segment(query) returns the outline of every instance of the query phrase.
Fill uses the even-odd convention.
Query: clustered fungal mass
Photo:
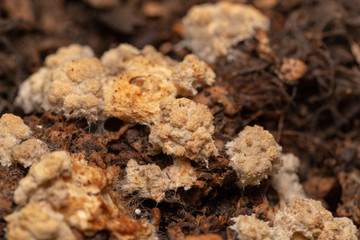
[[[44,66],[26,80],[20,87],[16,102],[27,113],[44,110],[63,115],[68,119],[85,118],[90,124],[101,123],[111,117],[148,126],[150,130],[149,140],[154,149],[172,157],[173,164],[162,169],[154,163],[143,165],[132,159],[128,162],[118,188],[114,187],[114,182],[119,176],[119,169],[113,166],[105,170],[88,164],[85,155],[58,151],[50,152],[45,143],[32,137],[30,128],[19,117],[5,113],[0,120],[0,161],[3,166],[19,163],[30,168],[26,177],[21,180],[14,194],[14,201],[18,206],[14,212],[6,217],[8,240],[25,239],[79,239],[78,232],[91,237],[97,232],[105,230],[115,239],[156,239],[156,227],[147,220],[133,220],[119,200],[113,198],[135,193],[142,198],[150,198],[158,202],[162,201],[167,191],[182,188],[186,191],[194,185],[197,179],[195,167],[200,161],[208,165],[210,159],[220,154],[214,143],[213,137],[214,131],[213,116],[207,106],[193,101],[188,98],[196,95],[201,87],[211,86],[215,81],[215,73],[204,61],[215,62],[217,58],[227,55],[230,49],[239,42],[251,38],[257,29],[267,30],[270,24],[268,18],[252,7],[247,5],[222,2],[215,4],[206,4],[193,7],[183,20],[186,44],[195,55],[189,54],[180,62],[163,55],[151,46],[138,49],[128,44],[121,44],[97,58],[90,47],[75,44],[60,48],[57,52],[46,57]],[[230,160],[229,165],[236,171],[239,187],[259,185],[261,181],[270,177],[272,185],[278,193],[283,204],[271,223],[260,220],[253,216],[239,216],[233,219],[234,223],[231,227],[241,239],[261,240],[272,239],[355,239],[356,228],[348,218],[335,218],[315,200],[307,199],[296,172],[301,161],[293,154],[284,154],[271,133],[260,126],[246,126],[233,140],[228,141],[222,154]],[[93,6],[98,1],[86,1]],[[113,194],[114,190],[122,193]]]
[[[250,5],[238,4],[233,4],[225,1],[214,4],[204,4],[196,6],[190,9],[183,21],[185,36],[185,44],[202,60],[213,63],[219,58],[228,55],[231,49],[240,42],[253,38],[253,37],[258,29],[266,31],[270,28],[270,22],[268,18],[259,11]]]
[[[129,238],[138,239],[152,239],[153,229],[151,225],[145,222],[133,220],[120,208],[114,204],[107,189],[116,176],[116,170],[112,169],[105,170],[100,168],[87,165],[83,155],[72,155],[63,151],[57,151],[43,156],[38,163],[36,163],[31,167],[27,176],[20,181],[19,185],[14,194],[14,202],[21,208],[5,218],[8,223],[8,239],[78,239],[70,229],[76,229],[88,236],[91,236],[98,231],[107,230],[111,234],[114,239],[125,239]]]
[[[23,121],[20,117],[9,114],[3,114],[0,120],[0,162],[2,166],[9,166],[14,163],[21,163],[24,167],[28,167],[38,160],[38,158],[49,151],[47,145],[39,139],[32,138],[30,129]]]
[[[46,57],[45,66],[26,80],[20,87],[16,103],[24,108],[26,113],[39,109],[63,114],[68,118],[86,118],[89,123],[105,120],[110,117],[115,117],[130,122],[134,122],[146,125],[155,131],[150,139],[154,145],[162,147],[165,153],[178,157],[189,156],[193,159],[197,159],[193,152],[199,150],[202,154],[199,158],[204,160],[217,152],[211,137],[214,130],[211,114],[206,106],[196,104],[189,100],[180,100],[183,111],[196,112],[199,108],[204,115],[200,115],[190,128],[172,125],[176,117],[174,113],[169,116],[165,116],[161,108],[169,104],[173,106],[178,105],[179,100],[175,97],[196,95],[198,87],[210,85],[215,82],[215,74],[212,69],[194,55],[188,55],[181,63],[167,57],[158,52],[151,46],[145,46],[141,51],[128,44],[120,44],[119,46],[104,53],[100,60],[94,57],[91,49],[86,46],[73,45],[59,49],[57,53]],[[179,145],[190,139],[195,142],[185,146],[184,151],[179,151]],[[181,140],[179,135],[181,131],[186,132],[187,139]],[[167,127],[182,128],[177,131],[165,131]],[[202,133],[204,137],[197,136]],[[183,125],[186,119],[182,119]],[[201,130],[195,130],[196,126]],[[196,145],[197,149],[191,149]],[[174,118],[169,122],[169,118]]]
[[[130,193],[138,191],[141,197],[154,199],[155,201],[160,202],[165,196],[165,192],[169,190],[175,190],[182,187],[186,190],[190,189],[197,179],[195,171],[188,160],[179,158],[174,160],[174,164],[162,170],[156,164],[140,165],[134,160],[130,160],[127,165],[125,178],[121,185],[122,185],[121,189],[126,193]]]
[[[282,149],[276,142],[272,134],[256,124],[254,127],[247,126],[244,130],[240,132],[237,138],[226,144],[227,152],[230,158],[230,165],[236,170],[241,186],[253,185],[258,185],[262,179],[266,179],[269,175],[277,173],[282,166],[283,162],[281,157],[280,157]]]
[[[292,203],[288,204],[282,209],[277,212],[271,227],[270,228],[269,223],[257,219],[254,215],[248,216],[242,215],[232,219],[236,223],[230,227],[237,232],[239,239],[244,240],[280,240],[303,239],[334,240],[342,239],[353,240],[359,239],[356,236],[357,229],[350,219],[345,217],[341,218],[334,218],[331,213],[322,206],[321,202],[310,199],[304,199],[300,198]]]

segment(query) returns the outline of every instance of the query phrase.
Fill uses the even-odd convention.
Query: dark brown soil
[[[149,199],[140,199],[129,195],[129,208],[141,208],[150,217],[155,209],[161,211],[160,234],[164,239],[182,239],[189,234],[216,233],[227,239],[235,239],[235,234],[227,227],[232,224],[230,218],[238,215],[255,213],[260,219],[271,220],[273,212],[272,206],[278,201],[275,192],[265,180],[259,186],[240,189],[235,185],[236,175],[230,167],[222,146],[247,125],[259,124],[273,133],[285,152],[292,152],[301,158],[300,178],[308,195],[321,201],[336,216],[348,216],[360,227],[360,53],[360,2],[352,0],[294,0],[290,1],[279,1],[275,7],[260,9],[271,19],[272,29],[268,35],[273,51],[271,56],[264,57],[259,47],[259,38],[237,45],[246,55],[235,62],[220,60],[212,66],[218,76],[215,86],[203,89],[193,100],[208,105],[215,117],[215,141],[221,152],[220,156],[210,160],[209,168],[199,163],[193,164],[197,172],[198,182],[190,191],[168,192],[166,198],[159,204]],[[175,51],[172,46],[180,41],[182,32],[180,19],[192,5],[209,1],[192,0],[152,1],[120,1],[116,7],[106,10],[94,9],[82,1],[49,0],[20,0],[21,4],[14,7],[15,0],[0,0],[0,115],[8,112],[23,116],[36,137],[46,142],[51,150],[65,149],[71,152],[83,152],[93,164],[103,168],[117,164],[123,171],[129,159],[137,159],[141,164],[154,163],[164,167],[172,163],[172,159],[164,155],[150,156],[148,140],[149,129],[143,126],[126,123],[116,119],[109,119],[104,126],[88,126],[85,120],[67,121],[62,117],[46,112],[24,116],[22,111],[13,105],[19,84],[42,66],[45,56],[62,46],[77,43],[90,45],[98,55],[124,41],[139,47],[149,44],[179,60],[188,52],[184,49]],[[12,197],[19,180],[26,174],[26,170],[17,165],[9,168],[0,167],[0,239],[4,236],[5,223],[3,217],[15,210]],[[279,60],[285,57],[300,59],[308,65],[308,73],[295,85],[286,85],[278,78]],[[159,11],[149,12],[145,6],[154,2]],[[107,233],[100,233],[93,239],[107,239]],[[261,8],[261,0],[248,1],[244,0],[238,2],[255,3]]]

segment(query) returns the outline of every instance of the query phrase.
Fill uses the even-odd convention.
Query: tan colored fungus
[[[54,70],[62,66],[63,64],[86,57],[93,57],[94,54],[91,48],[87,46],[81,46],[77,44],[74,44],[67,47],[60,48],[57,52],[46,57],[45,62],[45,66],[39,69],[39,71],[33,74],[20,85],[18,95],[15,101],[15,104],[23,108],[25,113],[29,113],[33,111],[39,111],[44,108],[43,103],[48,93],[48,88],[52,81],[52,75]],[[64,85],[60,86],[66,89],[69,89],[69,84]]]
[[[228,55],[230,49],[240,42],[249,39],[253,37],[257,29],[268,30],[270,25],[269,19],[252,6],[237,3],[223,2],[219,2],[214,4],[205,4],[193,6],[188,12],[186,16],[183,18],[183,22],[185,34],[185,44],[201,59],[208,62],[215,62],[219,57]]]
[[[129,161],[126,168],[126,175],[124,180],[121,184],[121,189],[126,193],[131,193],[138,191],[141,197],[154,199],[155,201],[160,202],[165,196],[166,191],[175,190],[182,186],[186,190],[190,189],[196,180],[196,175],[194,170],[188,161],[184,159],[175,159],[173,165],[169,166],[162,170],[156,164],[140,165],[134,160]]]
[[[230,164],[235,170],[239,178],[239,181],[242,186],[253,185],[258,185],[262,179],[266,179],[269,175],[277,173],[283,164],[280,156],[282,148],[277,143],[272,135],[262,127],[255,125],[254,127],[246,126],[243,131],[240,132],[238,137],[226,144],[227,152],[230,158]]]
[[[334,218],[331,213],[323,207],[319,201],[307,199],[298,199],[292,203],[288,204],[281,210],[279,210],[276,214],[271,228],[268,223],[257,219],[254,215],[250,216],[241,216],[231,219],[236,223],[230,227],[237,232],[239,239],[250,240],[293,240],[297,239],[301,240],[306,239],[329,240],[338,240],[340,239],[353,240],[357,239],[356,235],[357,229],[350,219],[346,218]]]
[[[210,156],[218,153],[213,141],[212,136],[214,132],[214,127],[212,122],[213,117],[206,105],[198,104],[188,99],[184,98],[177,99],[169,98],[163,100],[160,105],[161,111],[159,117],[151,128],[151,132],[149,138],[150,142],[156,147],[160,147],[164,153],[179,157],[186,157],[192,160],[197,161],[201,160],[207,163]]]
[[[342,239],[353,240],[357,239],[356,234],[357,229],[350,219],[346,218],[334,218],[331,213],[322,206],[320,201],[317,201],[309,199],[299,199],[288,205],[275,215],[273,226],[274,224],[274,240],[285,240],[294,238],[296,236],[309,239],[328,240],[335,240]]]
[[[25,124],[21,118],[12,114],[3,114],[0,119],[0,161],[2,166],[10,166],[13,161],[11,155],[12,148],[30,137],[30,128],[27,126]]]
[[[21,164],[25,167],[28,167],[39,160],[41,156],[49,152],[49,150],[46,144],[42,141],[38,139],[29,139],[18,145],[15,145],[11,150],[11,154],[13,161],[17,162]]]
[[[99,231],[107,230],[114,239],[153,239],[153,227],[147,223],[133,220],[121,209],[113,203],[109,194],[108,189],[116,173],[113,168],[105,170],[94,166],[88,166],[82,155],[70,155],[65,151],[51,153],[43,156],[40,162],[36,163],[31,167],[27,176],[20,181],[19,186],[16,190],[14,196],[15,203],[22,207],[7,217],[8,225],[7,229],[9,236],[13,236],[12,240],[17,238],[18,231],[24,235],[30,235],[35,239],[42,239],[43,229],[48,229],[48,236],[56,236],[60,239],[59,235],[63,229],[76,229],[87,236],[92,236]],[[28,220],[34,214],[28,206],[44,206],[43,215],[42,219],[35,219],[36,224],[42,224],[42,229],[33,229],[28,227]]]
[[[145,46],[141,51],[127,44],[121,44],[118,48],[112,49],[105,53],[101,59],[103,65],[109,69],[111,74],[118,76],[114,83],[109,85],[105,86],[105,92],[106,104],[105,109],[108,114],[115,117],[129,121],[133,121],[145,124],[151,124],[160,111],[159,104],[161,100],[167,97],[180,96],[189,96],[197,94],[196,88],[213,84],[215,80],[215,74],[206,64],[193,55],[187,55],[181,63],[166,57],[150,46]]]
[[[45,110],[63,114],[68,118],[78,118],[85,117],[90,122],[94,122],[100,119],[103,119],[103,84],[110,80],[106,77],[107,72],[98,59],[94,58],[81,58],[83,59],[76,60],[66,63],[52,72],[51,79],[47,89],[45,89],[46,95],[44,95],[42,106]]]
[[[8,240],[54,240],[75,240],[77,239],[74,234],[71,230],[69,226],[65,223],[63,215],[57,212],[52,209],[51,205],[45,202],[36,202],[27,205],[19,211],[16,211],[12,214],[6,217],[6,221],[8,222],[7,227],[8,230],[7,235]]]
[[[150,73],[140,70],[138,71],[134,71],[120,75],[113,84],[106,88],[105,96],[106,102],[105,110],[112,116],[131,122],[136,122],[144,124],[151,124],[156,116],[160,113],[159,103],[162,99],[175,94],[175,89],[173,85],[163,81]]]
[[[213,84],[215,80],[215,74],[212,69],[194,55],[188,54],[181,63],[165,56],[159,52],[154,47],[147,45],[141,50],[138,49],[128,44],[120,44],[117,48],[111,49],[103,54],[101,61],[104,66],[109,70],[112,75],[117,75],[121,73],[128,73],[134,76],[133,71],[138,74],[140,79],[144,73],[143,79],[150,74],[153,78],[153,81],[161,85],[171,84],[175,87],[171,93],[172,95],[183,96],[191,96],[196,94],[197,92],[196,88]]]
[[[237,232],[238,235],[238,239],[245,240],[272,240],[271,235],[272,237],[272,229],[270,228],[268,223],[260,220],[255,217],[255,215],[247,216],[243,215],[239,215],[238,217],[232,219],[235,223],[234,225],[230,226],[231,229]]]
[[[118,47],[105,52],[101,59],[94,58],[92,50],[86,46],[73,45],[60,49],[54,54],[47,57],[45,61],[45,66],[28,78],[20,87],[19,94],[16,100],[16,104],[22,107],[26,113],[36,110],[38,111],[42,109],[53,112],[64,114],[66,118],[85,118],[90,122],[103,121],[109,117],[116,117],[124,120],[146,124],[152,124],[154,115],[159,114],[159,102],[164,98],[171,96],[193,95],[197,93],[196,88],[213,84],[215,80],[215,74],[206,64],[193,55],[186,56],[183,62],[178,62],[162,54],[151,46],[146,46],[141,50],[127,44],[120,44]]]

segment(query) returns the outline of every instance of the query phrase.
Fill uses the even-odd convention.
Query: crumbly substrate
[[[230,165],[234,168],[238,175],[240,184],[243,186],[260,184],[260,180],[266,179],[269,175],[276,174],[282,166],[283,162],[280,156],[282,148],[277,143],[272,135],[262,127],[255,125],[254,127],[248,126],[244,128],[244,130],[239,133],[239,136],[232,141],[226,144],[227,152],[230,158]]]
[[[183,20],[185,35],[185,44],[201,59],[208,62],[214,62],[220,57],[227,56],[231,48],[238,43],[253,37],[257,29],[268,30],[270,26],[270,20],[258,10],[251,6],[242,4],[225,2],[219,2],[215,4],[207,4],[197,5],[191,8]]]

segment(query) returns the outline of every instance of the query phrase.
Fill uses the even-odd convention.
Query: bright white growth
[[[230,164],[235,170],[239,178],[239,181],[242,186],[253,185],[258,185],[262,179],[266,179],[270,175],[277,173],[281,167],[283,162],[280,156],[282,148],[277,144],[273,136],[266,130],[259,126],[255,125],[254,127],[246,126],[239,134],[239,136],[232,141],[226,144],[227,152],[230,158]]]
[[[156,147],[161,147],[162,151],[167,154],[180,157],[184,156],[195,161],[201,160],[207,163],[207,159],[212,155],[216,155],[217,151],[212,138],[214,131],[214,127],[212,122],[213,117],[206,105],[198,104],[186,98],[175,99],[169,98],[162,101],[160,105],[161,111],[159,117],[151,128],[151,132],[149,138],[150,142]]]
[[[346,218],[334,218],[331,213],[321,206],[320,200],[318,201],[307,199],[298,199],[292,203],[287,205],[276,213],[272,227],[269,227],[269,224],[258,219],[253,216],[241,216],[231,219],[236,223],[230,227],[237,232],[239,239],[250,240],[281,240],[306,239],[329,240],[338,240],[340,239],[353,240],[357,239],[356,235],[357,229],[350,219]]]
[[[227,55],[230,49],[240,42],[249,39],[253,37],[257,29],[268,30],[270,26],[270,20],[255,8],[249,5],[225,2],[222,1],[215,4],[205,4],[193,6],[183,19],[183,23],[185,32],[185,42],[190,49],[201,59],[208,62],[215,62],[219,57]]]
[[[136,191],[138,191],[141,197],[154,199],[155,201],[160,202],[165,196],[165,192],[171,190],[175,190],[182,186],[186,190],[190,189],[196,180],[196,173],[188,161],[184,159],[175,159],[173,165],[169,166],[162,170],[156,164],[140,165],[139,166],[135,160],[130,160],[127,165],[125,179],[122,183],[121,187],[124,192],[129,193]]]
[[[299,198],[306,198],[306,195],[302,186],[299,182],[299,178],[297,174],[298,169],[300,165],[299,158],[291,153],[283,154],[282,153],[281,157],[283,161],[283,165],[280,169],[278,173],[273,175],[271,181],[272,185],[279,195],[280,199],[286,203],[290,203]]]
[[[113,179],[116,175],[116,171],[110,168],[106,170],[96,167],[87,165],[82,155],[75,155],[71,156],[66,152],[61,151],[48,154],[43,156],[40,162],[36,163],[31,167],[27,176],[20,181],[19,186],[15,192],[14,200],[21,208],[5,218],[8,223],[7,231],[9,236],[14,236],[13,239],[29,239],[27,238],[17,238],[17,234],[20,233],[24,236],[31,236],[35,239],[72,239],[70,235],[65,238],[60,238],[60,234],[65,234],[67,230],[74,228],[88,236],[93,236],[97,231],[108,230],[114,239],[151,239],[153,228],[144,222],[131,220],[124,211],[119,208],[113,203],[107,190],[111,185]],[[34,224],[41,224],[42,228],[40,229],[29,227],[29,219],[36,221]],[[38,206],[43,208],[39,216],[31,210],[36,211]],[[49,238],[43,238],[44,231],[48,231]]]
[[[0,119],[0,161],[2,166],[10,166],[13,161],[11,155],[12,148],[30,137],[30,129],[23,121],[20,117],[10,114],[3,114]]]

